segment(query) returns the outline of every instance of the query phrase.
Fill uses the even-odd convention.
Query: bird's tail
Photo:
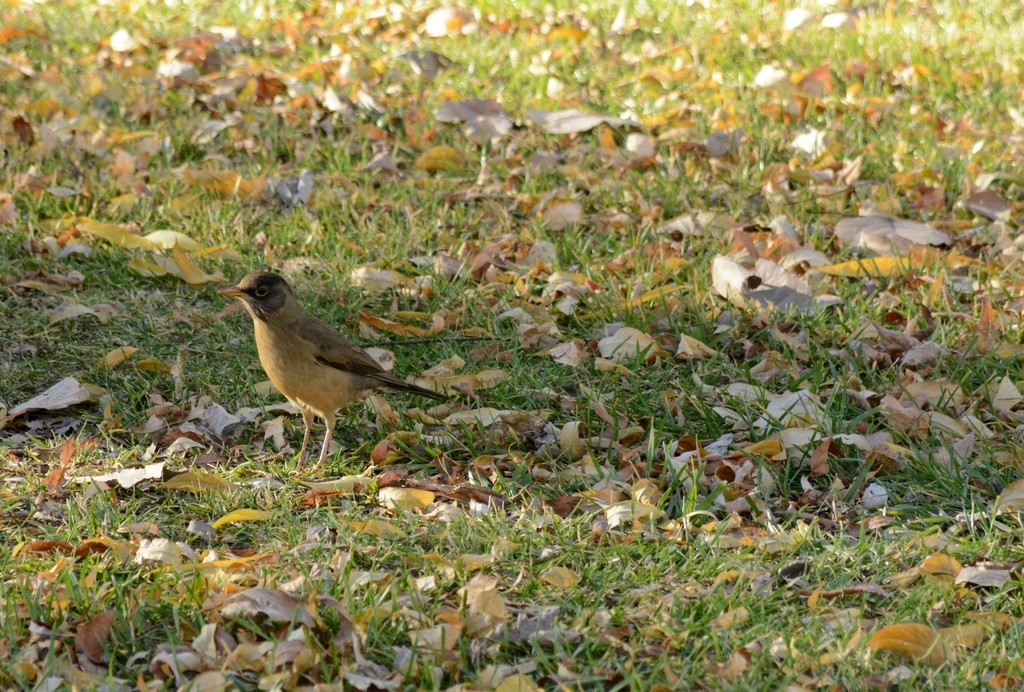
[[[435,400],[442,401],[449,400],[445,394],[410,383],[389,375],[387,376],[379,377],[384,387],[391,390],[416,394],[422,396]]]

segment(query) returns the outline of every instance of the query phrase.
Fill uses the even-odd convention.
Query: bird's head
[[[292,291],[288,283],[280,275],[270,272],[257,272],[245,276],[236,286],[223,289],[218,293],[226,296],[238,298],[254,318],[266,321],[279,315],[294,298]]]

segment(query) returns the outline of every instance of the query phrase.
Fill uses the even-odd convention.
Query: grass
[[[306,6],[110,4],[88,10],[55,2],[4,8],[0,182],[16,214],[0,226],[0,407],[14,408],[69,374],[107,393],[95,403],[19,417],[1,427],[0,650],[5,688],[65,685],[294,687],[318,682],[439,689],[456,685],[588,689],[851,687],[966,689],[1020,681],[1018,515],[992,510],[1020,472],[1017,405],[1002,405],[999,384],[1024,381],[1019,352],[1020,115],[1021,9],[1013,3],[893,3],[861,11],[852,30],[821,29],[819,12],[804,29],[783,31],[784,7],[734,2],[720,8],[654,2],[620,16],[620,3],[549,3],[524,8],[494,0],[475,6],[476,33],[432,38],[422,32],[430,8],[413,5]],[[390,348],[403,377],[461,357],[460,375],[501,369],[504,380],[454,391],[450,412],[489,408],[514,413],[503,422],[432,423],[413,398],[390,397],[397,424],[358,404],[338,423],[328,469],[304,478],[290,449],[277,450],[262,426],[282,415],[258,365],[247,317],[224,310],[218,287],[267,265],[286,274],[307,308],[362,343]],[[712,259],[753,247],[777,260],[790,251],[762,229],[783,215],[806,245],[838,263],[856,256],[832,236],[837,221],[869,207],[950,230],[954,247],[913,254],[913,269],[895,276],[841,278],[805,271],[815,295],[836,295],[835,305],[809,315],[740,309],[712,291]],[[85,217],[143,233],[171,228],[216,251],[192,259],[225,279],[192,286],[172,276],[141,276],[128,262],[153,256],[72,232]],[[130,487],[45,484],[68,437],[75,441],[68,479],[164,460],[170,470],[213,474],[229,487],[188,492],[155,480]],[[286,179],[307,168],[316,176],[315,195],[304,208],[226,194],[189,181],[186,168]],[[531,124],[526,111],[568,109],[641,119],[657,150],[651,165],[625,166],[628,130],[604,126],[576,134],[550,134]],[[433,117],[441,102],[471,97],[498,99],[520,127],[488,148],[486,183],[476,187],[482,149],[463,130]],[[944,347],[931,363],[904,367],[859,346],[874,323]],[[927,622],[944,654],[930,663],[868,646],[883,626]],[[623,324],[648,334],[671,355],[598,368],[598,342]],[[992,223],[962,206],[982,173],[1006,173],[993,187],[1014,209],[1007,223]],[[809,450],[779,449],[778,441],[802,426],[835,437],[823,474],[811,475]],[[253,415],[224,440],[185,415],[205,401]],[[410,341],[357,323],[363,312],[422,327],[445,315],[438,339]],[[768,63],[798,77],[826,64],[822,92],[753,86]],[[430,81],[396,57],[411,48],[437,50],[462,65]],[[822,412],[807,424],[769,408],[780,396],[802,390],[817,396]],[[937,555],[1012,570],[1000,586],[955,584],[961,568]],[[353,280],[354,267],[392,269],[421,283],[374,293]],[[391,509],[380,490],[443,489],[424,509]],[[584,221],[557,230],[540,217],[549,199],[578,202]],[[938,381],[960,386],[901,417],[892,403]],[[711,159],[700,150],[709,133],[744,130],[735,156]],[[68,300],[115,310],[105,323],[89,315],[51,322],[51,313]],[[442,144],[464,159],[451,171],[422,171],[416,161]],[[195,82],[175,86],[156,69],[176,57],[198,66]],[[712,355],[696,361],[671,358],[682,332],[709,345]],[[575,339],[585,356],[576,368],[555,362],[544,349]],[[137,431],[162,403],[184,410],[152,437]],[[825,133],[825,151],[809,158],[789,146],[811,128]],[[258,587],[274,591],[277,609],[226,604]],[[861,156],[861,177],[851,186],[816,183]],[[404,176],[380,177],[363,166],[383,151]],[[180,559],[141,559],[162,537],[185,552]],[[666,220],[700,214],[699,234],[665,232]],[[54,260],[45,243],[85,243],[91,252]],[[508,502],[489,508],[466,500],[467,488],[500,493]],[[99,359],[121,345],[139,349],[126,363],[106,369]],[[539,151],[559,154],[559,166],[534,173],[528,162]],[[268,513],[196,533],[239,508]],[[324,107],[327,86],[356,105],[340,114]],[[890,443],[866,450],[842,435],[889,435]],[[398,450],[388,464],[372,464],[371,452],[387,438]],[[302,422],[285,414],[283,438],[297,449]],[[119,27],[140,44],[133,52],[110,50]],[[553,245],[552,266],[531,268],[528,254]],[[578,422],[586,457],[559,440]],[[259,75],[282,80],[282,91],[259,99]],[[889,493],[881,508],[863,501],[872,482]],[[215,41],[204,33],[237,26],[244,39]],[[217,119],[231,124],[210,139],[196,134]],[[981,434],[955,428],[971,415],[985,427]],[[575,311],[558,308],[567,290],[580,294]],[[432,642],[447,627],[461,628],[458,639]],[[680,456],[700,443],[711,455]],[[112,613],[108,631],[94,619]]]

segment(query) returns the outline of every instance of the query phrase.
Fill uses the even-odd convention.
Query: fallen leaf
[[[229,490],[235,486],[232,482],[215,475],[196,471],[192,471],[178,474],[163,483],[162,487],[168,490],[184,490],[194,492],[200,492],[214,490]]]
[[[550,585],[561,588],[571,588],[580,582],[580,576],[575,572],[568,568],[560,566],[550,566],[543,571],[539,576],[540,580]]]
[[[382,505],[391,509],[414,510],[420,510],[431,504],[435,498],[435,494],[429,491],[410,488],[386,487],[379,491],[378,498]]]
[[[265,511],[247,508],[232,511],[211,523],[212,528],[217,529],[228,524],[238,522],[246,522],[265,521],[273,518],[273,513],[269,511]]]
[[[956,576],[955,584],[970,584],[976,586],[995,587],[999,587],[1009,581],[1012,575],[1011,571],[1007,569],[995,568],[989,568],[981,566],[966,566],[961,569]]]
[[[732,628],[749,620],[750,614],[747,608],[743,607],[739,607],[730,609],[715,618],[711,623],[712,626],[720,628]]]
[[[1024,479],[1018,479],[1007,484],[1000,493],[995,502],[995,507],[998,512],[1018,512],[1024,509]]]
[[[183,560],[183,552],[180,546],[175,542],[165,538],[154,538],[152,539],[142,539],[134,558],[134,563],[141,564],[154,562],[172,566],[181,564]]]
[[[477,29],[477,23],[473,14],[467,10],[456,7],[442,7],[432,11],[424,21],[423,30],[427,36],[435,38],[472,33]]]
[[[115,367],[131,356],[138,352],[138,348],[130,346],[124,346],[113,349],[102,358],[97,361],[96,365],[107,369],[111,369]]]
[[[695,360],[713,357],[718,353],[698,339],[685,334],[681,334],[678,346],[675,355],[676,359],[685,360]]]
[[[91,400],[93,396],[90,390],[73,377],[69,376],[61,380],[39,395],[10,409],[5,420],[10,420],[29,411],[44,410],[59,410]]]
[[[546,207],[540,214],[540,219],[550,230],[555,231],[565,230],[568,226],[582,222],[583,217],[583,210],[579,203],[572,201],[559,201]]]
[[[892,255],[894,250],[901,255],[908,253],[915,245],[947,247],[953,243],[950,234],[922,223],[886,217],[850,217],[839,220],[833,232],[844,248],[862,248],[883,256]]]
[[[892,278],[906,274],[911,268],[911,260],[906,257],[885,256],[881,257],[866,257],[837,264],[815,267],[815,271],[831,275],[853,278],[873,277],[882,278]]]
[[[553,134],[573,134],[590,130],[602,124],[614,127],[632,127],[639,128],[642,124],[636,120],[609,116],[587,114],[577,110],[550,111],[527,110],[527,117],[547,132]]]
[[[111,628],[116,616],[115,610],[106,610],[99,613],[78,627],[75,637],[76,648],[95,664],[99,664],[105,662],[104,650],[109,638]]]
[[[419,156],[414,165],[416,169],[431,172],[456,172],[461,170],[467,165],[464,157],[452,147],[447,145],[438,145],[431,148]]]
[[[466,130],[473,139],[484,142],[509,134],[513,126],[512,120],[505,108],[492,99],[471,98],[459,101],[447,100],[438,108],[435,114],[436,119],[441,122],[452,123],[460,122],[465,124]]]
[[[163,480],[165,461],[143,466],[136,466],[123,469],[107,474],[74,477],[71,480],[81,483],[95,483],[106,484],[113,483],[122,488],[130,488],[144,481],[151,480]]]
[[[445,623],[435,627],[409,631],[409,637],[414,647],[428,653],[439,654],[452,651],[461,636],[462,626]]]
[[[953,661],[955,657],[953,651],[941,634],[928,625],[913,623],[886,626],[875,632],[868,644],[870,651],[892,651],[914,661],[936,666]]]
[[[261,615],[272,622],[302,625],[311,629],[315,627],[315,623],[306,605],[304,597],[286,591],[261,588],[253,588],[230,595],[220,607],[221,615],[226,618]]]
[[[620,363],[629,362],[643,354],[645,362],[655,358],[669,355],[652,337],[636,329],[629,327],[622,327],[611,336],[601,339],[598,343],[598,349],[603,357]]]

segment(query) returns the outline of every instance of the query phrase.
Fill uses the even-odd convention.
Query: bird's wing
[[[386,373],[376,361],[362,349],[349,341],[338,332],[319,320],[304,320],[299,329],[299,336],[311,345],[315,357],[317,361],[339,370],[374,378],[387,377]]]
[[[347,372],[367,378],[372,383],[369,388],[383,388],[413,393],[437,400],[447,400],[446,395],[404,381],[388,373],[368,354],[325,323],[315,319],[303,320],[297,331],[299,336],[309,343],[318,362],[341,371]]]

